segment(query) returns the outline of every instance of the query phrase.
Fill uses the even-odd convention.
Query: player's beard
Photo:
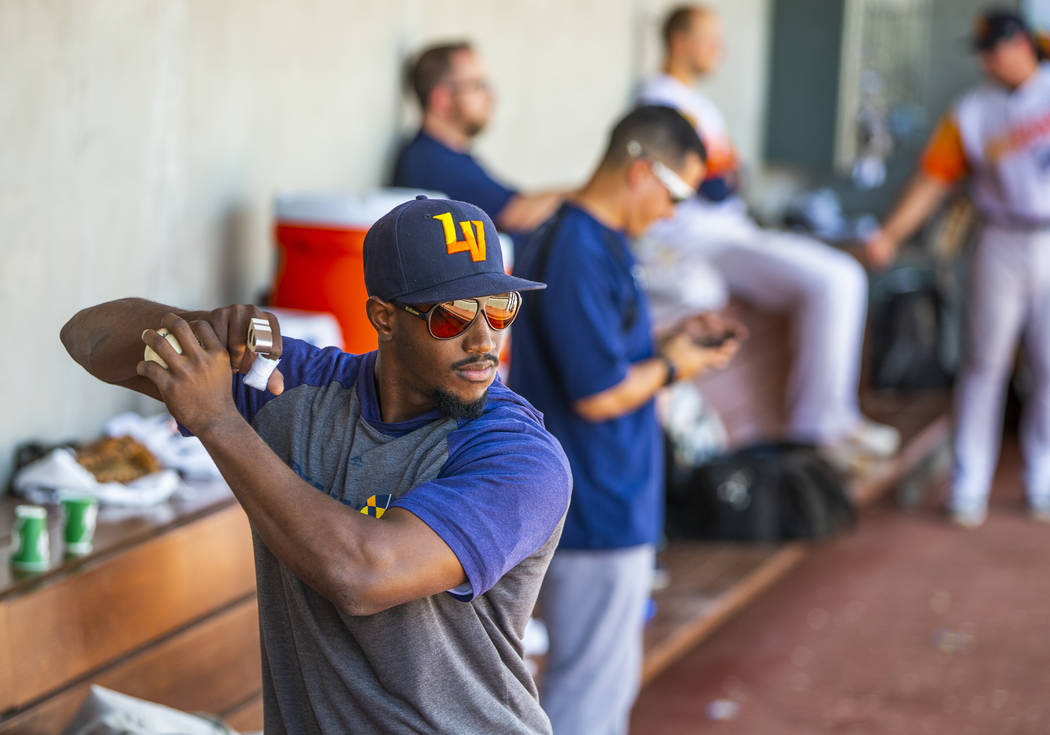
[[[487,125],[488,119],[487,115],[482,118],[468,116],[461,107],[456,109],[456,114],[461,132],[468,138],[473,139],[482,133]]]
[[[488,388],[476,401],[464,402],[449,392],[436,388],[433,393],[433,397],[437,410],[444,416],[455,419],[477,419],[483,414],[488,395]]]
[[[479,135],[485,129],[485,121],[468,120],[463,122],[463,131],[466,136],[471,139]]]

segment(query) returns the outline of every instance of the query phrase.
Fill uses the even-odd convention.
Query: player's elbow
[[[326,596],[346,616],[366,616],[376,614],[397,604],[391,597],[389,590],[390,570],[396,565],[389,552],[381,545],[366,539],[359,539],[346,549],[342,561],[334,563],[327,585],[331,591]]]
[[[78,346],[76,330],[75,325],[76,315],[62,326],[59,336],[61,343],[71,357],[79,364],[84,365],[86,355],[82,356]]]

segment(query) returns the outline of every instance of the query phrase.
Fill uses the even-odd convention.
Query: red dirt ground
[[[715,733],[730,735],[909,735],[916,733],[993,735],[1050,733],[1050,569],[1050,525],[1034,522],[1023,513],[1020,462],[1014,441],[1007,443],[986,524],[973,532],[952,527],[938,512],[936,492],[930,491],[921,509],[910,514],[897,509],[890,498],[865,512],[856,530],[818,548],[794,570],[738,616],[653,681],[641,694],[632,717],[632,735]],[[732,717],[715,720],[707,714],[720,707]]]

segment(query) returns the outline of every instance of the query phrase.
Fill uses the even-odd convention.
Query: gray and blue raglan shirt
[[[570,494],[570,470],[560,444],[544,429],[540,413],[497,380],[492,386],[482,417],[460,421],[432,412],[402,423],[382,422],[374,381],[375,353],[358,356],[285,338],[281,366],[286,388],[280,397],[245,387],[239,375],[234,380],[234,399],[240,411],[272,449],[308,483],[346,505],[374,516],[384,507],[402,507],[420,518],[446,542],[461,562],[469,583],[456,590],[409,602],[370,616],[348,616],[292,573],[255,534],[254,541],[260,618],[266,735],[293,733],[547,733],[551,729],[523,657],[522,636],[560,533]]]

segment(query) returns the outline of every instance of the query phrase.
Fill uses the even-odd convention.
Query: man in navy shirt
[[[421,52],[410,71],[410,82],[422,110],[422,124],[417,134],[403,145],[396,162],[393,177],[394,186],[440,191],[451,198],[469,202],[481,207],[502,231],[517,236],[531,232],[552,214],[564,197],[564,192],[523,193],[494,180],[469,152],[474,138],[484,130],[491,115],[493,96],[481,59],[469,43],[459,42],[430,47]]]
[[[652,106],[631,112],[614,127],[604,158],[588,183],[531,238],[516,261],[515,274],[525,278],[544,277],[549,287],[540,298],[530,298],[511,340],[510,384],[544,413],[548,429],[562,442],[573,472],[574,490],[561,541],[541,590],[540,610],[550,632],[550,648],[541,685],[541,700],[557,735],[625,733],[640,674],[643,616],[650,586],[654,547],[662,532],[663,476],[662,443],[653,398],[667,384],[726,363],[738,346],[734,338],[713,349],[701,347],[696,334],[682,327],[654,345],[647,301],[635,277],[637,267],[626,238],[640,235],[653,221],[671,215],[675,201],[692,196],[704,170],[704,149],[692,126],[672,108]]]
[[[448,733],[550,733],[523,655],[522,636],[560,531],[571,488],[566,456],[533,407],[499,383],[495,371],[500,342],[520,306],[519,292],[543,285],[505,275],[493,223],[479,208],[462,202],[421,199],[400,205],[373,225],[363,242],[367,313],[380,338],[378,351],[358,356],[281,337],[276,318],[248,305],[195,313],[132,298],[83,309],[62,329],[62,340],[72,356],[95,376],[162,400],[184,428],[200,437],[250,519],[254,541],[262,648],[265,733],[435,732]],[[280,364],[262,391],[247,386],[243,377],[256,357],[244,347],[250,317],[269,319]],[[154,329],[162,325],[178,339],[181,354]],[[167,363],[142,361],[144,342]]]

